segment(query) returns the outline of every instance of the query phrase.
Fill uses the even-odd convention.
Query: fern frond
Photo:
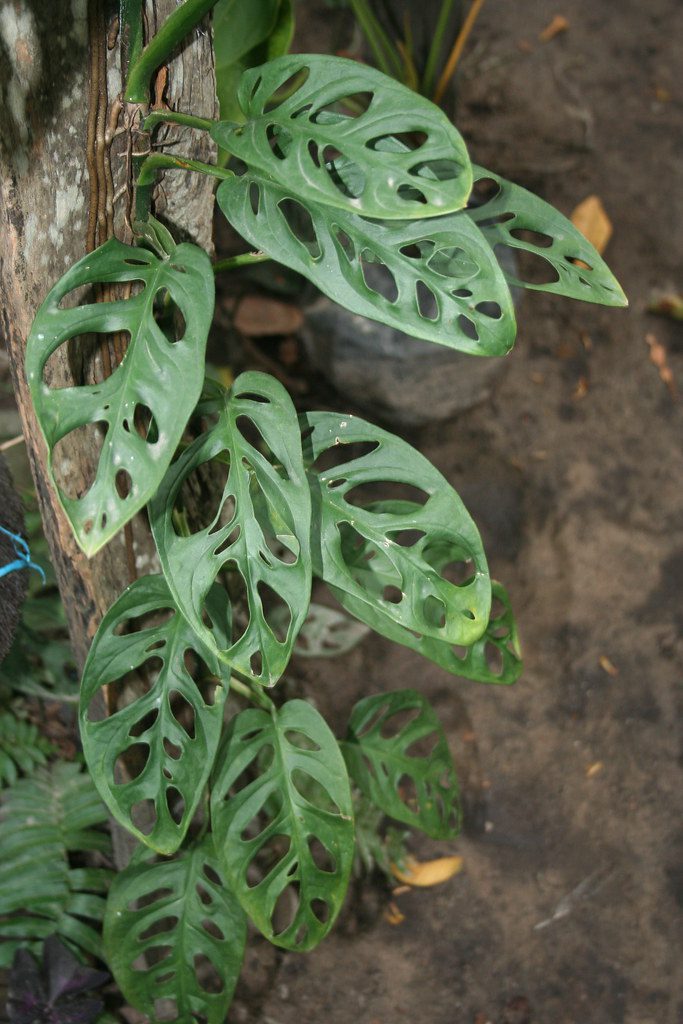
[[[53,744],[40,734],[36,726],[17,717],[7,710],[0,714],[0,790],[5,786],[13,786],[21,775],[30,774],[37,766],[45,765],[47,757],[56,751]]]
[[[101,956],[100,933],[106,895],[113,873],[107,869],[71,866],[69,855],[79,853],[79,865],[85,850],[110,856],[112,843],[106,830],[107,812],[90,779],[76,764],[58,762],[48,768],[41,768],[4,792],[0,809],[0,967],[10,964],[16,947],[21,946],[36,950],[46,935],[57,932],[76,950]]]

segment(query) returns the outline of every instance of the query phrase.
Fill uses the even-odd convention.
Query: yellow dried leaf
[[[587,778],[591,778],[595,776],[601,772],[604,766],[602,762],[598,761],[589,766],[586,770],[586,774]]]
[[[571,220],[574,225],[587,239],[599,253],[603,253],[612,234],[613,226],[607,214],[599,197],[595,195],[590,195],[575,208],[571,215]]]
[[[411,886],[420,887],[429,887],[446,881],[461,871],[463,866],[463,858],[459,856],[451,856],[424,862],[420,862],[412,858],[407,858],[403,869],[392,863],[391,872],[398,881]]]
[[[550,23],[539,33],[539,39],[543,42],[547,42],[569,29],[569,20],[564,16],[559,14],[554,16]]]
[[[618,670],[616,667],[606,655],[601,655],[599,658],[599,665],[605,673],[613,677],[618,676]]]

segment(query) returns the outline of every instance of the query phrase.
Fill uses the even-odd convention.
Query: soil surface
[[[655,334],[683,391],[683,325],[646,312],[653,291],[683,289],[683,192],[679,181],[683,157],[683,7],[678,0],[624,0],[618,6],[592,0],[530,0],[522,5],[488,0],[461,66],[458,120],[475,160],[537,192],[567,214],[589,194],[599,194],[615,229],[605,256],[630,298],[630,310],[611,310],[529,292],[519,311],[519,338],[494,399],[464,416],[408,435],[459,490],[482,531],[493,573],[509,586],[520,625],[527,668],[515,688],[498,690],[455,680],[415,654],[374,637],[337,661],[298,661],[295,671],[340,730],[353,703],[366,693],[417,686],[435,703],[462,771],[467,809],[466,833],[455,844],[417,843],[422,858],[458,852],[464,857],[463,873],[442,886],[394,897],[406,920],[393,926],[383,916],[391,896],[368,883],[327,941],[312,954],[276,956],[254,942],[229,1021],[277,1024],[681,1024],[683,1017],[682,933],[683,873],[681,682],[683,654],[683,522],[682,403],[661,380],[645,335]],[[344,16],[310,1],[300,5],[299,50],[311,49],[344,49]],[[567,17],[569,28],[545,44],[538,35],[557,13]]]

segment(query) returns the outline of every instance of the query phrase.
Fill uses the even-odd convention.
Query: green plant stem
[[[165,154],[154,154],[142,160],[136,184],[136,220],[141,221],[147,220],[151,206],[151,194],[155,183],[156,175],[159,170],[170,169],[188,170],[211,175],[223,180],[233,177],[233,172],[195,160],[176,157]]]
[[[457,0],[443,0],[426,62],[420,90],[424,96],[430,96],[433,92],[436,76],[436,71],[443,45],[444,38],[452,12]]]
[[[232,270],[247,265],[257,264],[273,258],[264,253],[260,252],[250,252],[215,261],[212,265],[215,274],[226,270]]]
[[[138,61],[143,49],[143,0],[120,0],[120,23],[125,51],[125,62],[124,67],[130,67]]]
[[[149,98],[150,82],[153,74],[166,60],[187,35],[216,4],[218,0],[186,0],[167,19],[149,43],[131,65],[127,83],[125,97],[128,102],[139,103],[146,103]]]
[[[217,122],[213,120],[181,112],[165,111],[153,111],[145,117],[143,123],[143,129],[148,132],[161,123],[168,123],[181,125],[207,131]]]
[[[370,9],[367,0],[351,0],[351,6],[358,22],[367,39],[379,68],[386,74],[399,80],[401,79],[402,63],[384,30]]]
[[[246,677],[232,669],[230,688],[261,708],[270,712],[274,706],[273,702],[266,694],[263,690],[256,690],[248,683],[243,681]]]

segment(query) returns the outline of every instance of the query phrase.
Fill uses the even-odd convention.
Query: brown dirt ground
[[[430,427],[410,437],[460,490],[483,533],[493,572],[508,584],[521,625],[526,671],[514,689],[498,690],[456,681],[411,653],[375,637],[336,662],[299,662],[297,672],[340,729],[352,703],[365,693],[418,685],[435,703],[462,771],[468,811],[466,834],[454,844],[420,844],[422,856],[459,852],[466,862],[462,874],[440,888],[399,896],[404,923],[392,927],[381,915],[388,897],[369,886],[326,942],[312,954],[271,959],[256,942],[229,1021],[268,1024],[400,1024],[682,1024],[681,930],[683,867],[681,703],[683,531],[681,437],[683,405],[672,397],[650,361],[645,335],[653,331],[668,353],[669,365],[683,390],[683,326],[646,313],[653,289],[683,289],[683,195],[679,179],[683,158],[683,7],[678,0],[623,0],[619,5],[593,0],[529,0],[524,5],[488,0],[463,65],[458,122],[477,160],[541,194],[566,213],[591,192],[600,195],[616,229],[606,255],[631,300],[630,311],[607,310],[531,293],[521,307],[519,339],[494,401],[451,422]],[[301,3],[301,48],[322,49],[320,32],[339,26],[338,17]],[[567,16],[569,31],[542,45],[537,35],[557,12]],[[600,666],[606,656],[618,671],[612,676]]]

